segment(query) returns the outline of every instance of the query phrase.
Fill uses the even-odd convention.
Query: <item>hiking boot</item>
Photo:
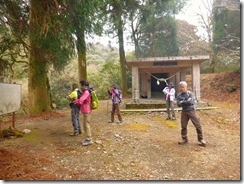
[[[109,121],[108,123],[115,123],[113,121]]]
[[[82,142],[82,146],[86,146],[89,145],[93,143],[92,140],[85,140]]]
[[[181,145],[188,143],[188,140],[184,139],[182,139],[182,140],[177,143]]]
[[[203,139],[199,141],[200,145],[205,147],[206,145],[206,141]]]
[[[176,120],[175,116],[174,118],[173,116],[172,120]]]
[[[171,118],[172,117],[167,117],[166,120],[170,120]]]
[[[78,133],[74,133],[70,134],[70,136],[76,136],[80,134]]]

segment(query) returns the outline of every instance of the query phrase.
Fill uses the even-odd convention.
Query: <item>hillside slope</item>
[[[227,102],[237,103],[240,102],[240,95],[241,85],[240,81],[241,76],[239,72],[223,72],[223,73],[203,74],[201,74],[201,96],[202,100],[212,101]],[[233,89],[235,91],[230,91]]]

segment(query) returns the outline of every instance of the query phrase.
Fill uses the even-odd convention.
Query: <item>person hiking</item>
[[[81,106],[80,110],[83,115],[83,127],[85,134],[85,138],[83,142],[82,140],[82,145],[85,146],[89,145],[93,143],[92,140],[91,129],[90,125],[91,121],[91,117],[90,114],[92,111],[90,104],[91,104],[91,96],[89,90],[89,82],[83,80],[81,81],[80,81],[82,92],[82,94],[81,98],[75,100],[74,103],[76,104],[80,104]]]
[[[108,93],[111,97],[112,103],[111,120],[111,121],[108,122],[110,123],[114,123],[114,117],[116,111],[118,118],[117,124],[118,123],[122,123],[122,118],[120,112],[120,105],[121,101],[120,97],[120,93],[115,84],[113,84],[110,88],[109,90],[108,88]]]
[[[65,98],[70,101],[69,106],[70,104],[71,112],[71,118],[73,129],[73,133],[69,135],[72,136],[76,136],[80,134],[81,134],[82,130],[81,129],[80,116],[79,118],[80,112],[79,113],[80,109],[80,105],[78,105],[74,104],[74,100],[78,99],[79,97],[79,92],[81,95],[81,91],[78,88],[78,84],[73,83],[71,89],[72,87],[72,92]]]
[[[167,112],[167,116],[166,120],[171,120],[169,119],[176,120],[176,118],[174,108],[175,93],[174,84],[172,82],[168,82],[170,83],[163,89],[163,93],[165,94],[166,104]],[[172,117],[171,119],[171,115],[172,113]]]
[[[188,143],[187,130],[188,121],[191,120],[196,129],[197,134],[197,138],[201,146],[206,146],[206,142],[203,138],[202,129],[199,116],[196,114],[195,103],[195,99],[194,94],[190,91],[187,90],[187,84],[185,81],[181,81],[179,84],[179,88],[180,92],[177,96],[177,105],[178,107],[182,107],[181,118],[181,137],[182,139],[178,143],[182,145],[183,144]]]

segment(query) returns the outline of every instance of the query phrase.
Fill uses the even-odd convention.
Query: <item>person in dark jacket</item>
[[[197,138],[200,144],[200,145],[204,146],[206,145],[206,141],[203,138],[202,129],[199,116],[196,114],[195,103],[195,99],[194,94],[190,91],[187,90],[187,84],[185,81],[181,81],[179,84],[179,88],[180,92],[177,96],[177,105],[178,107],[182,107],[181,118],[181,136],[182,140],[177,143],[182,144],[188,143],[187,130],[188,121],[191,120],[196,129],[197,134]]]
[[[72,92],[66,97],[70,102],[70,104],[69,104],[71,108],[71,117],[73,128],[74,129],[72,134],[69,135],[72,136],[76,136],[80,134],[81,134],[82,130],[81,132],[81,126],[80,119],[79,114],[80,116],[80,105],[78,105],[74,104],[74,100],[78,99],[78,93],[79,89],[78,88],[78,84],[74,84],[76,83],[72,84]]]

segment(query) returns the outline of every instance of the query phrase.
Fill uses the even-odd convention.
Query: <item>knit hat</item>
[[[169,82],[168,86],[170,87],[174,87],[174,84],[171,82]]]

